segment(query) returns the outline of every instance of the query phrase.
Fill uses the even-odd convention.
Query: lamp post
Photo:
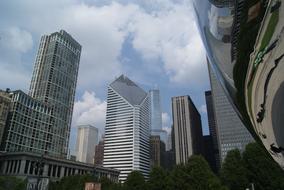
[[[42,154],[40,159],[35,162],[34,161],[33,168],[35,169],[37,177],[36,190],[39,190],[39,182],[40,176],[43,171],[44,166],[44,162],[43,161],[44,155]]]
[[[254,185],[254,183],[250,183],[251,187],[251,189],[249,188],[244,189],[246,190],[255,190]]]

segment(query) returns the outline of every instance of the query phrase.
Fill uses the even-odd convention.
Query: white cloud
[[[163,61],[166,74],[170,77],[170,81],[179,84],[202,84],[206,75],[205,53],[203,49],[203,46],[194,21],[192,9],[184,4],[171,4],[171,9],[165,9],[161,10],[155,14],[150,14],[143,12],[137,13],[128,29],[133,33],[133,47],[143,55],[144,59],[151,62],[151,63],[158,59]]]
[[[17,27],[12,27],[2,30],[0,30],[1,39],[0,40],[0,49],[6,50],[8,49],[11,51],[16,51],[24,53],[31,49],[33,45],[33,41],[32,36],[28,31],[21,29]]]
[[[26,63],[23,60],[23,55],[27,52],[31,50],[33,46],[33,42],[32,35],[27,31],[18,27],[12,26],[13,27],[8,27],[4,29],[0,29],[0,88],[11,88],[12,90],[17,89],[21,89],[27,92],[28,86],[29,81],[30,83],[30,75],[31,71],[25,67]]]
[[[89,124],[94,126],[99,129],[102,134],[104,131],[105,124],[106,108],[106,101],[100,100],[102,99],[97,98],[94,92],[90,92],[86,91],[85,92],[80,100],[76,101],[74,105],[73,117],[73,121],[72,123],[73,127],[77,127],[78,125],[82,125]]]
[[[203,114],[207,114],[207,109],[206,105],[201,105],[199,109],[199,111]]]
[[[195,84],[199,85],[204,81],[203,77],[207,75],[206,71],[205,56],[197,30],[193,20],[193,11],[184,1],[180,0],[171,1],[167,0],[136,1],[122,0],[113,1],[107,0],[105,5],[96,6],[96,3],[83,3],[80,1],[69,1],[65,0],[58,2],[57,0],[43,1],[35,1],[28,0],[24,2],[19,1],[17,6],[14,2],[2,3],[2,14],[0,13],[4,27],[13,27],[15,25],[26,29],[22,30],[15,28],[12,31],[13,41],[20,41],[15,48],[24,53],[31,48],[32,43],[31,32],[38,38],[43,34],[47,34],[61,29],[65,29],[83,46],[82,51],[78,82],[78,86],[81,90],[92,87],[97,87],[108,81],[112,80],[116,76],[123,72],[123,68],[119,60],[125,38],[131,35],[133,47],[142,55],[146,62],[153,64],[162,60],[164,71],[169,78],[171,82],[178,84]],[[12,7],[22,7],[16,12],[8,9]],[[155,69],[149,71],[155,73]]]

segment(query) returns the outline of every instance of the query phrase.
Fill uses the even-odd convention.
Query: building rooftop
[[[122,75],[115,80],[115,81],[110,84],[111,89],[112,88],[130,103],[130,104],[135,105],[140,105],[143,101],[147,95],[147,93],[141,88],[132,81],[127,77],[124,75]]]

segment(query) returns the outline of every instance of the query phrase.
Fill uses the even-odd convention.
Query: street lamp
[[[35,170],[37,177],[37,179],[36,190],[39,190],[39,182],[40,176],[43,171],[44,167],[44,163],[43,159],[44,155],[42,154],[40,159],[33,163],[33,167]]]

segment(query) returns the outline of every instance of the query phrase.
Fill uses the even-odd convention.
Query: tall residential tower
[[[14,91],[11,96],[11,108],[9,114],[4,136],[4,141],[1,146],[1,150],[9,152],[32,152],[42,154],[47,154],[51,156],[65,158],[67,154],[74,100],[81,50],[80,44],[73,39],[67,32],[62,30],[48,35],[44,35],[41,39],[38,52],[36,58],[29,94],[28,95],[20,90]]]
[[[127,176],[131,171],[136,170],[140,171],[146,178],[148,177],[150,170],[149,149],[150,127],[150,118],[149,97],[147,93],[124,75],[122,75],[108,86],[107,107],[106,119],[105,136],[104,159],[103,166],[117,169],[120,171],[119,180],[123,182],[126,180]]]
[[[81,45],[76,41],[68,33],[63,30],[56,32],[49,35],[44,35],[41,39],[38,52],[36,58],[30,89],[29,95],[35,99],[45,103],[45,104],[49,106],[52,111],[51,137],[51,151],[59,156],[66,156],[68,148],[72,115],[78,71],[81,51]]]

